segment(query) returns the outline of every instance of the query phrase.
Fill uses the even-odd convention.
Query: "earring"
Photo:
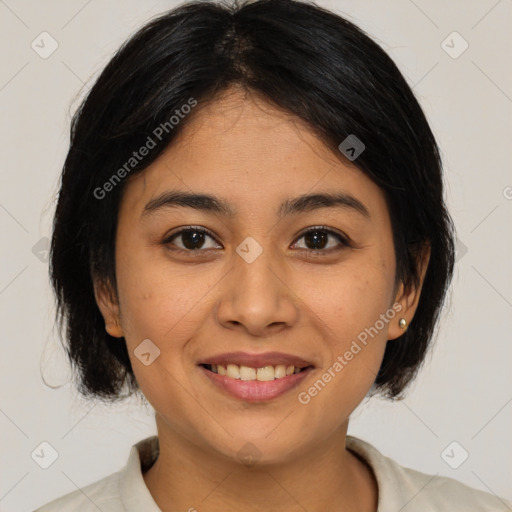
[[[401,318],[399,321],[399,327],[405,331],[407,330],[407,322],[405,318]]]

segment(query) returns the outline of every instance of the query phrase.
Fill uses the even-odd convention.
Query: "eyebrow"
[[[141,216],[145,216],[165,208],[182,207],[187,207],[206,212],[222,215],[229,218],[236,217],[237,210],[229,203],[223,199],[207,194],[199,194],[183,191],[174,190],[165,192],[149,201],[145,206]],[[277,212],[279,218],[289,215],[302,213],[324,208],[334,208],[351,209],[370,219],[369,209],[361,201],[349,194],[341,192],[321,193],[307,194],[288,199],[281,204]]]

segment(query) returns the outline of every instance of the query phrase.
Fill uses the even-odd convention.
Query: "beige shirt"
[[[473,489],[451,478],[425,474],[402,466],[382,454],[370,444],[352,436],[347,436],[346,447],[364,459],[372,469],[376,477],[378,485],[378,512],[468,512],[473,511],[488,512],[512,511],[512,502],[488,493]],[[63,496],[39,508],[35,512],[117,512],[161,512],[146,486],[142,474],[151,466],[158,456],[159,450],[158,436],[152,436],[139,442],[132,447],[126,466],[121,470],[83,488]]]

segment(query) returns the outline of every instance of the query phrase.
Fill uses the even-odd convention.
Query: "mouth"
[[[315,368],[313,364],[301,358],[279,353],[253,354],[239,352],[212,357],[208,360],[200,362],[198,366],[203,374],[208,378],[207,382],[211,383],[224,394],[250,402],[268,401],[276,398],[299,385]]]

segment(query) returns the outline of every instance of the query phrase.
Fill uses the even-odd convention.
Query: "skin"
[[[395,281],[395,258],[389,214],[382,190],[351,163],[327,149],[302,122],[255,97],[234,88],[191,116],[171,146],[145,171],[128,179],[120,207],[116,246],[117,296],[105,286],[95,282],[96,298],[109,333],[126,340],[133,368],[142,392],[155,409],[160,448],[158,461],[142,476],[157,505],[165,512],[195,508],[203,512],[227,510],[264,511],[376,511],[378,498],[377,484],[371,468],[344,447],[349,417],[371,387],[382,361],[385,345],[404,334],[398,323],[402,317],[411,323],[422,287],[406,289]],[[224,394],[206,378],[196,364],[209,356],[237,350],[251,352],[279,351],[300,356],[314,364],[316,369],[296,388],[273,400],[254,404]],[[397,302],[403,308],[306,406],[297,401],[298,392],[305,391],[347,350],[360,332],[371,326]],[[160,193],[173,189],[218,195],[238,210],[233,218],[185,207],[168,207],[143,215],[145,205]],[[347,192],[368,207],[370,219],[351,208],[324,208],[278,218],[276,211],[283,200],[311,192]],[[201,226],[211,231],[215,238],[205,237],[200,250],[178,253],[187,240],[179,236],[166,244],[163,240],[187,226]],[[351,245],[345,246],[332,234],[316,254],[308,254],[305,249],[316,247],[303,236],[305,229],[321,225],[349,237]],[[152,364],[144,366],[133,353],[144,339],[150,339],[162,351]],[[236,253],[237,246],[250,235],[264,250],[250,265]],[[249,442],[258,449],[258,460],[250,467],[237,454]],[[429,260],[427,252],[420,265],[421,283]]]

